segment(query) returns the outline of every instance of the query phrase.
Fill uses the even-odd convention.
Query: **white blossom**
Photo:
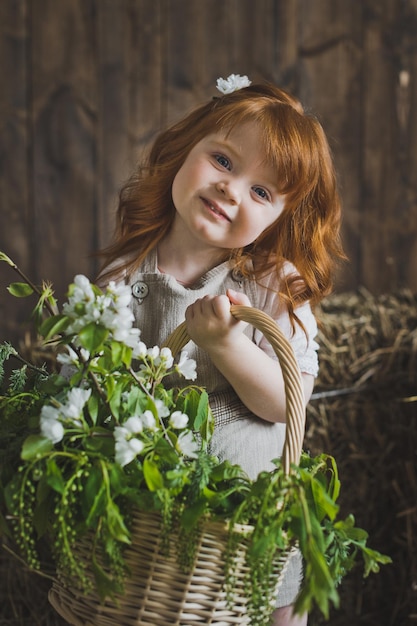
[[[44,405],[41,410],[41,419],[48,420],[58,420],[60,416],[60,412],[58,408],[50,405]]]
[[[140,416],[135,415],[130,417],[129,417],[123,425],[123,426],[129,433],[134,434],[141,433],[143,430],[143,422]]]
[[[48,439],[54,444],[59,442],[63,439],[64,433],[64,429],[63,425],[59,420],[51,419],[41,419],[40,426],[41,434]]]
[[[197,458],[198,454],[197,453],[199,446],[194,437],[192,431],[183,431],[179,436],[177,442],[177,448],[186,456],[192,458]]]
[[[156,421],[152,411],[148,410],[146,410],[141,416],[141,420],[144,428],[151,430],[156,430]]]
[[[116,340],[122,340],[117,337],[118,333],[125,334],[131,329],[134,318],[133,314],[128,308],[121,311],[115,311],[113,307],[104,309],[102,312],[98,312],[100,316],[99,321],[103,326],[111,331]]]
[[[70,426],[80,428],[83,424],[81,417],[83,409],[91,394],[91,390],[74,387],[68,393],[66,403],[56,407],[49,405],[44,405],[41,410],[40,421],[40,428],[43,435],[52,441],[52,443],[57,443],[62,440],[65,432],[65,425],[69,422]]]
[[[92,286],[89,280],[86,276],[80,274],[75,276],[74,281],[75,287],[73,295],[74,300],[80,302],[85,300],[89,301],[94,300],[95,296]]]
[[[64,419],[71,420],[76,426],[81,426],[81,422],[80,419],[83,409],[91,394],[91,389],[84,389],[76,387],[72,387],[68,394],[66,404],[62,405],[61,412]]]
[[[57,357],[57,362],[58,362],[63,365],[78,365],[79,363],[79,359],[77,353],[69,346],[68,345],[64,346],[67,351],[67,354],[63,353],[58,354]]]
[[[153,346],[152,348],[148,348],[147,351],[147,356],[152,359],[154,360],[159,357],[160,351],[160,350],[159,346]]]
[[[173,412],[169,420],[170,425],[174,428],[177,429],[182,429],[186,427],[188,423],[189,419],[188,416],[180,411],[177,411]]]
[[[109,331],[115,340],[123,343],[135,351],[140,338],[140,329],[133,328],[134,316],[130,307],[131,295],[129,286],[111,281],[104,293],[96,294],[88,278],[82,275],[76,275],[68,301],[63,306],[63,313],[69,317],[71,321],[67,329],[67,334],[76,334],[88,324],[92,322],[102,325]]]
[[[158,415],[161,418],[167,417],[170,413],[169,409],[164,402],[160,399],[155,399],[154,402]]]
[[[122,426],[116,426],[114,429],[114,433],[113,433],[115,441],[122,441],[127,440],[130,435],[131,437],[131,433],[129,430]]]
[[[133,357],[136,358],[144,358],[146,355],[147,351],[147,347],[144,342],[140,341],[133,347]]]
[[[160,351],[160,353],[158,357],[154,360],[155,365],[160,365],[158,364],[163,363],[166,368],[166,369],[170,369],[172,367],[174,359],[173,358],[172,353],[170,349],[166,347],[163,347]]]
[[[110,281],[107,287],[107,291],[115,295],[119,307],[126,307],[130,305],[131,299],[131,290],[129,286],[123,283],[115,283],[114,281]]]
[[[41,434],[55,444],[61,441],[64,435],[64,427],[60,420],[60,413],[58,409],[50,405],[44,405],[41,410],[40,421],[40,426]]]
[[[144,447],[144,443],[139,439],[131,435],[143,432],[143,422],[141,416],[133,415],[127,419],[123,426],[118,426],[114,428],[115,448],[115,456],[116,462],[123,466],[124,466],[131,462],[137,455],[141,453]]]
[[[191,380],[195,380],[197,376],[196,369],[196,361],[188,358],[188,351],[182,351],[180,355],[179,361],[176,367],[179,372],[187,379]]]
[[[122,467],[128,464],[133,461],[136,456],[141,453],[144,447],[144,443],[136,438],[132,438],[128,440],[122,438],[116,439],[115,446],[115,459]],[[116,431],[118,427],[114,430]]]
[[[219,78],[217,81],[217,89],[222,93],[226,95],[238,90],[242,88],[250,86],[251,82],[246,75],[242,76],[238,74],[231,74],[227,79]]]

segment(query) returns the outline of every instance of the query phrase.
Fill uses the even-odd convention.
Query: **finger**
[[[227,296],[230,302],[230,303],[234,304],[239,305],[251,306],[251,303],[247,295],[243,293],[239,292],[236,291],[232,289],[228,289],[227,292]]]
[[[187,307],[185,314],[185,318],[189,320],[193,319],[197,316],[205,316],[213,313],[212,304],[213,296],[206,295],[205,297],[199,298],[193,303]]]
[[[213,298],[210,303],[213,311],[216,316],[223,319],[227,318],[231,315],[230,310],[230,301],[227,295],[220,295]]]

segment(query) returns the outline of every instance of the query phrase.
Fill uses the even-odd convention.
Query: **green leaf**
[[[117,418],[119,417],[120,411],[121,399],[124,387],[123,381],[118,381],[115,385],[112,391],[111,396],[109,396],[109,402],[111,410],[113,415]]]
[[[50,451],[53,446],[52,442],[48,439],[40,435],[29,435],[23,444],[21,455],[22,459],[27,461],[33,460],[42,455]]]
[[[0,261],[3,261],[7,263],[12,267],[16,267],[15,263],[9,258],[4,252],[0,251]]]
[[[320,521],[327,515],[332,521],[338,513],[339,507],[332,499],[329,495],[320,481],[312,477],[311,484],[311,490],[314,502],[317,517]]]
[[[209,409],[209,400],[207,392],[203,391],[199,399],[197,413],[196,417],[194,421],[194,426],[195,430],[201,430],[204,423],[207,421]]]
[[[338,499],[341,487],[341,483],[339,479],[337,466],[336,461],[331,455],[326,455],[328,461],[331,465],[331,479],[329,485],[328,492],[331,498],[335,501]]]
[[[132,349],[120,342],[116,341],[112,341],[111,346],[111,352],[112,366],[117,368],[122,364],[129,368],[131,364],[132,356]]]
[[[111,341],[111,357],[114,367],[118,368],[122,362],[123,354],[123,345],[119,342],[115,341]]]
[[[47,531],[50,525],[53,505],[52,501],[49,497],[51,492],[50,488],[47,482],[47,477],[43,476],[39,482],[36,494],[36,505],[33,517],[33,525],[39,537],[43,536]]]
[[[102,514],[105,509],[106,495],[106,489],[101,471],[96,468],[92,468],[89,477],[82,493],[82,505],[84,514],[86,518],[86,527],[94,525],[97,518]]]
[[[336,588],[335,582],[332,578],[324,556],[311,536],[306,545],[302,546],[302,550],[305,561],[305,581],[295,603],[295,608],[297,612],[308,612],[315,601],[326,619],[328,619],[329,613],[329,600],[337,607],[339,603],[339,597]]]
[[[65,490],[65,481],[62,474],[61,470],[56,463],[54,459],[48,459],[47,466],[47,484],[55,491],[61,494],[63,494]]]
[[[29,284],[20,282],[16,282],[10,284],[7,288],[10,294],[16,297],[27,297],[33,293],[33,288]]]
[[[50,486],[48,483],[48,477],[45,473],[39,481],[38,486],[36,492],[36,498],[39,505],[40,505],[47,499],[50,494],[51,490]]]
[[[93,551],[91,563],[93,573],[101,602],[103,603],[107,596],[115,600],[116,598],[115,594],[119,594],[122,593],[123,589],[122,585],[117,581],[110,577],[98,563],[94,552]]]
[[[90,395],[90,396],[87,403],[88,412],[91,418],[93,425],[97,424],[97,419],[99,407],[99,399],[94,393]]]
[[[120,512],[119,508],[113,500],[108,500],[106,510],[106,519],[109,531],[112,536],[118,541],[126,543],[130,543],[130,539],[129,532],[124,522],[123,517]]]
[[[128,368],[130,368],[132,361],[132,355],[133,349],[125,345],[123,345],[123,349],[122,358],[123,364]]]
[[[164,462],[175,466],[178,462],[178,456],[173,446],[175,446],[177,439],[174,433],[170,432],[166,434],[170,437],[173,444],[172,446],[165,438],[161,438],[156,442],[154,450],[160,457],[164,459]]]
[[[150,401],[147,396],[142,389],[138,386],[134,386],[129,390],[126,401],[126,410],[129,415],[134,415],[142,413],[146,408],[150,408],[154,415],[157,413],[155,403]]]
[[[367,577],[371,572],[378,573],[380,568],[378,564],[388,564],[392,563],[392,559],[388,555],[384,555],[375,550],[365,547],[367,548],[363,548],[363,556],[365,564],[364,577]]]
[[[158,465],[151,459],[147,457],[144,461],[143,466],[143,470],[144,476],[147,486],[150,491],[155,491],[159,489],[163,488],[164,484],[163,477],[159,470]]]
[[[190,417],[190,422],[189,427],[193,430],[199,432],[204,442],[208,442],[210,439],[213,432],[214,422],[209,406],[209,401],[207,392],[196,389],[191,389],[184,400],[183,405],[180,409]]]
[[[180,405],[177,407],[191,417],[193,421],[189,426],[194,429],[194,417],[197,413],[198,409],[198,405],[200,397],[197,389],[191,388],[185,397],[179,397]]]
[[[100,453],[108,458],[114,456],[114,439],[109,432],[107,428],[97,426],[93,428],[90,432],[90,436],[84,439],[83,445],[86,450],[95,451]]]
[[[47,340],[53,337],[62,333],[66,329],[70,322],[69,318],[64,315],[56,315],[48,318],[42,323],[39,329],[40,334]]]
[[[116,464],[110,467],[109,476],[110,483],[113,496],[117,496],[125,491],[126,485],[126,475],[122,468]]]
[[[108,329],[102,325],[95,322],[91,322],[78,332],[78,337],[82,346],[90,352],[90,354],[95,354],[101,350],[103,343],[107,337],[109,333]]]
[[[194,504],[185,508],[182,514],[181,519],[181,526],[186,530],[190,530],[196,526],[204,512],[207,508],[207,500],[199,500]]]

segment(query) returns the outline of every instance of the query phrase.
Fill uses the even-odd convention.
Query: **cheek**
[[[189,177],[186,169],[183,165],[177,173],[174,179],[172,184],[172,188],[171,192],[174,205],[177,207],[184,197],[186,193],[187,189],[189,185]]]
[[[239,232],[239,237],[241,241],[240,245],[248,245],[254,242],[268,226],[267,222],[259,217],[253,216],[240,223]]]
[[[176,202],[178,195],[178,191],[179,183],[178,174],[177,174],[174,179],[172,183],[171,192],[172,199],[175,206],[176,206]]]
[[[253,222],[253,228],[257,230],[259,235],[274,224],[275,224],[278,218],[277,216],[270,216],[264,215],[257,218],[259,219],[254,218]]]
[[[186,160],[182,167],[178,171],[174,179],[172,186],[172,195],[184,197],[189,193],[192,193],[194,189],[199,183],[199,177],[201,172],[201,168],[199,168],[197,163],[190,163]]]
[[[280,205],[274,207],[271,215],[265,217],[263,231],[271,227],[276,227],[281,216],[284,211],[285,207],[284,200],[278,204]]]
[[[278,217],[274,215],[273,217],[261,216],[258,215],[258,217],[255,217],[248,222],[246,227],[246,231],[248,235],[250,234],[251,239],[250,244],[254,241],[267,230],[277,224]]]

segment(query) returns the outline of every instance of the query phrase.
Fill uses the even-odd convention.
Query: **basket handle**
[[[240,305],[231,305],[231,312],[236,319],[250,324],[262,332],[273,348],[280,363],[283,374],[286,398],[286,433],[282,458],[284,470],[288,475],[291,463],[298,464],[301,454],[304,435],[306,410],[305,409],[304,393],[300,371],[292,347],[274,320],[264,312],[252,307]],[[170,348],[174,356],[190,341],[186,326],[186,322],[182,322],[171,334],[163,345]]]

